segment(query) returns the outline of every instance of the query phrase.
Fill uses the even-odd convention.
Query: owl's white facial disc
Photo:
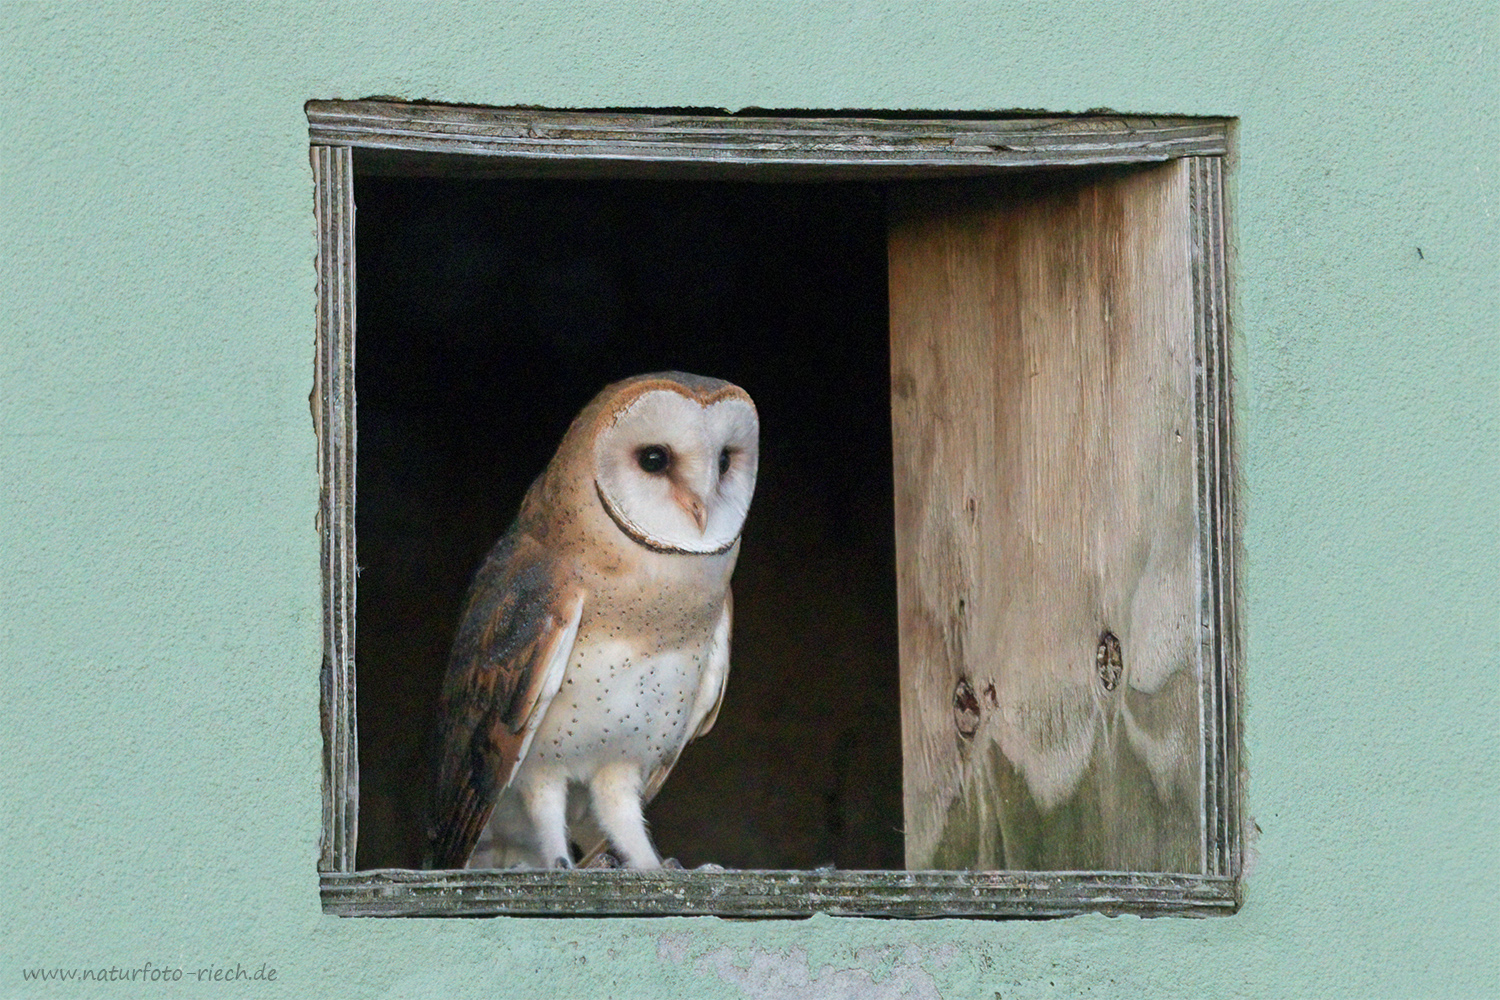
[[[645,392],[621,409],[597,436],[594,452],[597,490],[604,507],[622,531],[637,542],[657,551],[699,554],[726,552],[738,540],[753,493],[758,465],[758,416],[749,400],[734,394],[705,405],[677,390],[655,389]]]

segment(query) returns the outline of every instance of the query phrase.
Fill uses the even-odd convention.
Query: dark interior
[[[660,851],[690,867],[902,869],[900,743],[883,189],[873,184],[758,184],[711,181],[455,179],[357,176],[358,587],[357,662],[360,793],[358,868],[413,867],[418,862],[427,734],[465,590],[482,557],[511,521],[526,486],[545,466],[572,417],[605,383],[640,372],[676,369],[729,379],[751,392],[763,422],[760,475],[735,576],[735,622],[729,687],[716,728],[688,749],[647,814]]]

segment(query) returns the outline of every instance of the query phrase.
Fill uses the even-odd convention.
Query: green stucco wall
[[[1500,331],[1499,8],[1494,2],[1433,4],[815,3],[559,3],[338,5],[0,3],[0,844],[0,996],[515,997],[1472,997],[1500,995],[1500,721]],[[1241,913],[1207,921],[1094,917],[1053,921],[357,920],[323,916],[318,903],[320,613],[314,440],[308,411],[314,314],[313,229],[304,100],[368,95],[501,105],[1115,111],[1239,116],[1233,177],[1237,414],[1243,456],[1249,806],[1260,831]],[[145,964],[276,968],[276,983],[36,986],[22,968]]]

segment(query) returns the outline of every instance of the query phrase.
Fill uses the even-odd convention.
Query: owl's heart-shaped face
[[[690,554],[709,554],[727,551],[739,537],[752,498],[758,466],[758,414],[746,393],[725,383],[724,388],[700,399],[676,387],[650,388],[625,403],[599,433],[594,444],[595,481],[600,500],[617,526],[635,542],[657,551]]]

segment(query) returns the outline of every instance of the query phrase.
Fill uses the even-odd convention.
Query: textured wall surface
[[[1500,581],[1500,295],[1499,12],[1495,3],[1410,4],[816,3],[361,5],[4,3],[0,10],[0,696],[1,996],[700,997],[1471,997],[1497,994]],[[314,440],[309,416],[314,292],[311,190],[303,101],[376,95],[502,105],[1116,111],[1239,116],[1233,191],[1238,412],[1245,487],[1248,803],[1260,830],[1242,912],[1210,921],[1085,918],[1046,922],[354,920],[323,916],[317,902],[319,591]],[[186,967],[191,983],[142,985],[28,983],[28,967],[142,967]],[[196,969],[275,968],[275,983],[196,984]]]

